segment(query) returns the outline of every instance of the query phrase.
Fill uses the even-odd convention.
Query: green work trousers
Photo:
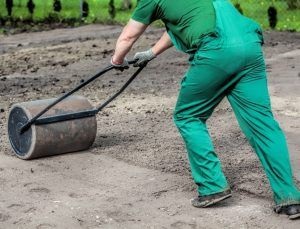
[[[205,196],[223,191],[230,188],[222,171],[220,162],[216,154],[206,126],[206,121],[211,115],[214,109],[225,96],[229,100],[240,126],[259,158],[270,182],[274,195],[274,199],[277,206],[282,206],[292,204],[300,204],[300,193],[293,181],[288,150],[284,134],[272,114],[269,95],[267,85],[266,70],[261,45],[262,40],[260,28],[254,22],[242,17],[229,6],[227,1],[214,1],[217,14],[217,32],[203,38],[203,43],[191,59],[190,66],[181,83],[181,88],[174,114],[174,120],[186,144],[193,178],[198,187],[198,191],[201,196]],[[240,26],[233,28],[230,22],[230,16],[233,21],[239,19],[249,24],[245,27],[241,22]],[[221,14],[218,10],[222,9]]]

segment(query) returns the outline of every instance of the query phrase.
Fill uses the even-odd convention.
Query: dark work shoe
[[[294,204],[290,205],[277,207],[274,208],[274,211],[279,214],[285,214],[289,216],[289,219],[296,219],[300,218],[300,204]]]
[[[229,188],[228,190],[218,193],[213,194],[211,195],[203,196],[199,196],[193,199],[191,199],[191,202],[192,206],[199,208],[204,208],[210,206],[228,198],[232,196],[231,191]]]

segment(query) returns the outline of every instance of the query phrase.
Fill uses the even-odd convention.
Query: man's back
[[[216,20],[215,16],[215,12],[212,0],[140,0],[134,13],[132,18],[140,22],[145,24],[149,24],[156,20],[160,19],[165,23],[167,30],[171,31],[177,39],[184,43],[184,45],[188,48],[194,47],[198,41],[202,34],[206,34],[215,30]]]

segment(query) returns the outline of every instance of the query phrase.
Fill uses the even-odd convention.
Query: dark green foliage
[[[268,14],[269,24],[270,28],[275,29],[275,28],[277,24],[277,10],[274,6],[270,6],[268,9]]]
[[[60,0],[54,0],[53,6],[53,10],[57,12],[60,12],[62,8]]]
[[[13,1],[14,0],[6,0],[6,6],[8,14],[8,16],[11,16],[12,15]]]
[[[241,5],[239,3],[235,3],[237,4],[234,4],[235,8],[242,14],[243,14],[243,11]]]
[[[115,7],[114,0],[110,0],[109,3],[108,11],[111,18],[112,19],[114,19],[116,15],[116,11]]]
[[[82,17],[85,18],[89,15],[89,7],[88,2],[84,0],[82,4]]]
[[[289,9],[292,10],[296,9],[300,9],[300,0],[285,0],[287,3]]]
[[[32,1],[34,0],[29,0],[27,4],[27,7],[31,15],[32,14],[33,14],[35,6],[34,2]]]

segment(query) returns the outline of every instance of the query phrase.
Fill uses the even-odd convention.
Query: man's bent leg
[[[213,110],[222,99],[224,97],[223,92],[217,93],[216,92],[226,80],[226,74],[222,71],[208,65],[203,64],[198,66],[192,66],[187,73],[182,82],[181,88],[174,114],[174,120],[185,142],[188,153],[192,175],[195,182],[198,186],[198,191],[201,196],[211,195],[229,189],[228,184],[221,168],[221,164],[216,154],[209,134],[206,126],[206,122]]]

